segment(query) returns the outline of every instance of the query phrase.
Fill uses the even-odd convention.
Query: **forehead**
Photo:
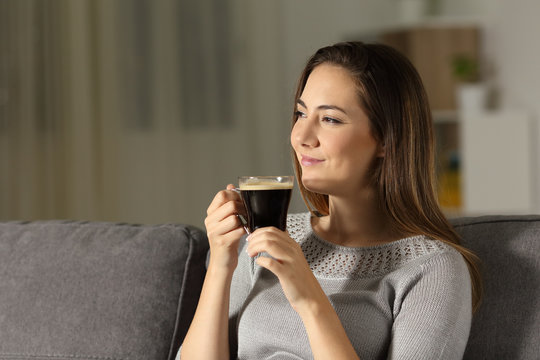
[[[340,66],[329,64],[321,64],[314,68],[308,78],[305,86],[301,95],[301,99],[307,103],[312,101],[317,102],[323,102],[336,105],[350,105],[348,106],[358,105],[358,93],[356,85],[351,75],[347,70]]]

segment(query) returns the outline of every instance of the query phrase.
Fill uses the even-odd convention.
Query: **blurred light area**
[[[269,1],[229,0],[0,0],[0,220],[74,219],[147,223],[180,222],[202,226],[207,207],[216,192],[241,175],[292,175],[289,136],[295,83],[305,61],[317,48],[337,41],[376,39],[382,32],[429,23],[476,23],[482,31],[481,57],[489,66],[489,82],[497,91],[497,108],[518,108],[529,113],[533,123],[531,138],[533,212],[539,208],[537,145],[540,89],[540,47],[534,35],[540,33],[540,23],[534,18],[540,11],[540,2],[533,0],[424,0],[283,0]],[[291,211],[304,211],[298,193],[291,204]],[[505,139],[508,146],[521,139]]]

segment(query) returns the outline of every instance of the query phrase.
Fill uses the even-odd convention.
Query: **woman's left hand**
[[[287,232],[278,229],[274,227],[266,227],[258,229],[248,236],[248,241],[247,252],[249,256],[253,257],[260,253],[264,252],[268,253],[271,257],[261,256],[256,259],[257,264],[267,269],[276,275],[288,300],[293,308],[300,313],[304,310],[308,310],[319,301],[327,298],[312,272],[306,260],[299,244],[291,238]]]

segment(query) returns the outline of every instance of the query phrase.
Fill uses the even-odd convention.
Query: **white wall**
[[[495,85],[500,92],[501,108],[506,109],[519,109],[529,112],[534,130],[531,134],[533,147],[531,150],[533,166],[533,195],[534,213],[540,213],[540,162],[538,141],[540,137],[539,127],[540,117],[540,57],[540,42],[538,38],[540,31],[540,23],[537,18],[540,13],[540,2],[536,0],[525,0],[505,1],[499,0],[494,12],[492,10],[487,27],[487,52],[494,60],[494,75]],[[521,140],[508,138],[509,143],[518,142]]]

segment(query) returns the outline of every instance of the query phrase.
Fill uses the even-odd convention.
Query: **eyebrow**
[[[347,114],[347,112],[342,108],[338,106],[334,105],[321,105],[317,107],[317,109],[330,110],[337,110],[345,114]],[[307,109],[307,107],[303,100],[299,99],[298,98],[297,103]]]

